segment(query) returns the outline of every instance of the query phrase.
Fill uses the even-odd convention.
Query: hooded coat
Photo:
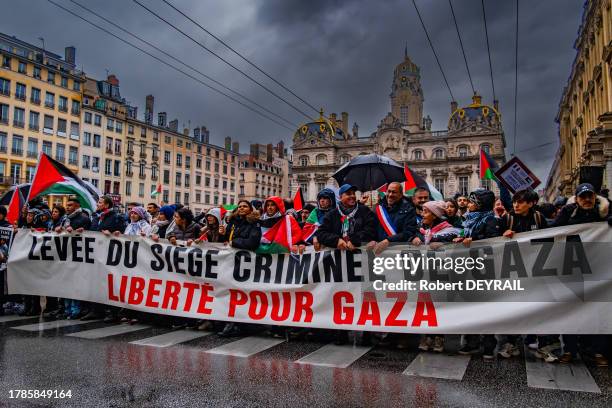
[[[610,216],[610,204],[607,198],[598,195],[596,198],[594,208],[587,210],[580,208],[576,202],[575,196],[570,197],[566,205],[562,207],[552,225],[553,227],[560,226],[580,224],[607,220]]]
[[[259,214],[254,211],[249,214],[245,217],[239,216],[235,210],[229,218],[226,228],[226,233],[222,238],[224,242],[230,241],[232,248],[249,250],[254,251],[259,247],[261,238],[261,231],[259,223]]]

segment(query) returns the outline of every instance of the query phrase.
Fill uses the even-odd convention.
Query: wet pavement
[[[154,407],[179,406],[257,407],[289,406],[294,407],[422,406],[475,407],[550,407],[571,406],[612,407],[612,370],[581,363],[566,366],[541,364],[529,354],[508,360],[483,361],[479,356],[433,355],[417,352],[414,347],[407,350],[383,347],[335,346],[325,342],[278,339],[257,335],[227,339],[205,332],[173,331],[166,327],[145,324],[135,327],[94,322],[83,324],[38,324],[38,318],[12,320],[0,318],[0,406]],[[71,390],[71,399],[10,399],[9,390]]]

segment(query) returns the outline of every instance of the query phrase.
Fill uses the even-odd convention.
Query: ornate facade
[[[570,195],[580,180],[581,169],[590,166],[603,168],[603,186],[610,188],[612,183],[612,19],[611,0],[590,0],[585,3],[582,23],[574,46],[577,52],[567,84],[563,91],[556,120],[559,125],[559,138],[560,146],[548,179],[546,189],[546,198],[551,199],[558,195]]]
[[[459,108],[457,102],[452,102],[447,130],[431,131],[432,122],[429,116],[423,117],[423,93],[420,82],[420,70],[406,54],[403,61],[395,67],[390,97],[391,111],[382,119],[375,132],[365,137],[359,136],[357,123],[352,126],[352,133],[348,131],[348,114],[344,113],[339,121],[334,113],[327,119],[322,113],[318,120],[302,125],[293,135],[293,172],[294,184],[301,186],[307,200],[315,200],[317,192],[328,185],[338,186],[331,177],[339,167],[357,155],[375,152],[389,157],[401,163],[406,163],[412,169],[423,176],[445,196],[450,196],[458,191],[465,194],[481,185],[479,178],[479,148],[484,147],[500,165],[505,161],[505,141],[497,101],[491,106],[483,104],[480,95],[474,95],[471,105]]]

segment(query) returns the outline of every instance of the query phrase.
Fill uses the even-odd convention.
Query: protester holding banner
[[[461,230],[455,227],[447,221],[446,212],[448,207],[446,201],[430,201],[423,204],[423,217],[420,230],[420,233],[423,238],[423,243],[427,245],[434,244],[449,243],[461,233]],[[422,337],[418,348],[423,351],[433,350],[435,352],[441,353],[444,349],[444,335],[437,335],[433,337],[427,335]],[[422,242],[418,242],[417,245]]]
[[[231,247],[239,249],[244,249],[254,251],[259,246],[261,238],[261,230],[259,224],[259,214],[253,210],[253,207],[249,201],[245,200],[240,200],[236,209],[233,211],[228,220],[227,226],[221,226],[219,231],[223,238],[224,242],[228,242]]]
[[[146,210],[142,206],[138,206],[131,209],[129,213],[129,219],[130,221],[126,228],[124,232],[125,235],[134,236],[149,236],[151,231],[151,227],[146,217]]]
[[[151,230],[151,238],[156,242],[159,238],[166,239],[166,234],[170,224],[174,217],[174,207],[169,205],[165,205],[160,208]]]
[[[311,213],[303,228],[303,239],[307,244],[311,243],[317,251],[321,249],[321,245],[316,236],[316,232],[322,223],[325,216],[328,212],[337,207],[335,192],[328,188],[323,188],[317,195],[317,206]]]
[[[264,205],[264,212],[260,219],[261,231],[261,242],[256,252],[261,253],[274,253],[297,252],[298,248],[298,244],[302,241],[302,231],[294,215],[294,209],[286,210],[285,204],[292,205],[292,201],[283,201],[280,197],[272,196],[265,200]]]
[[[150,221],[152,225],[155,221],[159,213],[160,209],[160,207],[155,202],[151,202],[147,204],[146,210],[150,217]]]
[[[8,227],[12,225],[6,220],[6,218],[8,212],[6,207],[2,206],[0,206],[0,227]]]
[[[503,217],[507,212],[506,208],[505,208],[501,198],[497,197],[496,198],[494,206],[494,212],[496,217],[499,218]]]
[[[575,195],[569,198],[566,205],[560,211],[552,226],[556,226],[573,225],[594,222],[606,221],[610,222],[610,207],[608,199],[597,195],[593,185],[587,183],[583,183],[578,186],[575,191]],[[564,353],[558,360],[563,363],[568,363],[572,361],[576,358],[578,351],[578,343],[580,342],[582,346],[590,349],[594,360],[598,367],[608,367],[608,360],[603,354],[610,341],[607,336],[595,335],[563,335]]]
[[[113,199],[109,196],[103,196],[98,199],[96,212],[94,214],[91,229],[94,231],[98,231],[108,236],[112,234],[122,234],[126,227],[123,217],[114,209]],[[110,307],[105,309],[103,305],[91,304],[89,311],[81,320],[90,320],[99,319],[105,313],[104,322],[108,323],[112,323],[118,320],[118,309],[115,307]]]
[[[535,210],[535,204],[539,198],[537,193],[531,189],[525,189],[516,192],[512,198],[513,208],[510,212],[503,215],[499,221],[500,229],[505,237],[512,238],[514,233],[518,233],[547,228],[547,224],[545,218],[539,211]]]
[[[101,232],[107,235],[117,232],[122,233],[125,229],[126,225],[124,219],[114,208],[114,204],[112,198],[108,196],[101,196],[97,202],[97,209],[93,216],[92,226],[92,230]]]
[[[298,222],[300,228],[303,228],[307,221],[312,211],[314,211],[316,207],[312,204],[306,204],[303,209],[299,212],[299,216],[300,218]]]
[[[414,208],[404,195],[401,183],[397,182],[392,182],[387,186],[387,190],[385,195],[375,207],[375,213],[378,220],[377,229],[377,243],[371,246],[375,254],[380,254],[387,248],[390,243],[415,243],[415,239],[418,237],[416,215]]]
[[[62,222],[65,215],[66,211],[64,207],[60,205],[57,205],[53,207],[51,214],[50,224],[49,231],[55,231],[56,228],[61,227]]]
[[[223,237],[219,231],[222,224],[221,215],[221,208],[212,208],[206,213],[205,218],[206,226],[201,230],[201,234],[197,242],[223,242]]]
[[[176,245],[178,240],[186,241],[187,246],[189,244],[200,236],[200,225],[195,222],[193,213],[189,208],[183,207],[175,212],[174,215],[175,228],[173,228],[171,232],[168,232],[166,238],[174,245]]]
[[[498,221],[495,217],[493,210],[495,199],[494,193],[485,189],[478,189],[469,194],[468,211],[465,215],[465,220],[463,224],[463,237],[454,238],[453,242],[463,242],[467,247],[473,241],[496,237],[501,235],[501,233]],[[477,353],[480,349],[480,335],[465,335],[466,344],[459,351],[460,354],[468,355]],[[483,335],[483,344],[484,348],[483,359],[488,360],[493,360],[497,341],[494,335]]]
[[[321,244],[328,247],[346,250],[354,250],[363,244],[367,244],[376,239],[376,218],[373,212],[366,206],[357,202],[355,192],[357,188],[349,184],[344,184],[339,188],[340,200],[338,208],[330,211],[325,217],[322,224],[316,233],[316,237]]]
[[[69,198],[66,204],[66,215],[63,217],[61,226],[55,229],[56,232],[61,232],[62,229],[68,232],[75,231],[79,233],[85,230],[90,230],[91,226],[91,220],[87,213],[82,209],[79,201],[75,198]]]

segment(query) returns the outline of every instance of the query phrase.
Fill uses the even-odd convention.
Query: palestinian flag
[[[43,194],[52,187],[59,188],[56,184],[61,184],[63,188],[70,189],[70,194],[74,194],[82,198],[87,205],[83,207],[93,210],[95,209],[98,195],[94,188],[84,182],[74,173],[62,164],[53,159],[45,153],[41,152],[34,176],[31,185],[27,201],[29,201]]]
[[[225,204],[220,207],[220,215],[221,221],[223,221],[227,213],[232,211],[236,209],[238,205],[234,204]]]
[[[497,164],[490,155],[486,153],[483,149],[480,149],[480,159],[479,172],[481,180],[498,180],[494,174],[494,172],[498,170]]]
[[[302,229],[302,237],[305,242],[311,242],[314,235],[320,225],[318,218],[318,208],[315,208],[310,214],[305,223]]]
[[[411,197],[414,193],[417,188],[423,188],[429,191],[431,200],[444,200],[443,196],[434,186],[429,183],[422,177],[417,173],[409,169],[406,164],[404,167],[404,174],[406,180],[403,185],[404,189],[404,195]]]
[[[298,212],[302,210],[304,206],[304,202],[301,190],[301,186],[300,188],[299,186],[294,197],[293,202],[293,208]]]
[[[12,196],[8,206],[6,219],[10,224],[14,225],[19,219],[21,210],[26,203],[25,199],[18,185],[15,188]]]
[[[385,184],[377,189],[378,197],[379,201],[383,199],[384,198],[388,188],[388,183],[385,183]]]
[[[259,253],[285,253],[290,252],[292,246],[302,241],[302,231],[296,219],[291,215],[285,215],[271,227],[269,228],[261,227],[262,236],[260,245],[256,252]]]
[[[100,195],[98,191],[95,191],[95,187],[88,185],[93,192],[89,191],[90,194],[86,194],[84,190],[80,188],[75,188],[73,184],[66,182],[60,182],[53,185],[44,191],[41,195],[69,195],[74,196],[79,202],[82,208],[88,209],[91,211],[95,211],[96,207],[96,202],[99,195]],[[93,196],[96,200],[92,202],[89,196]]]
[[[162,187],[161,183],[158,183],[155,189],[150,193],[151,198],[154,198],[158,196],[162,193]]]

